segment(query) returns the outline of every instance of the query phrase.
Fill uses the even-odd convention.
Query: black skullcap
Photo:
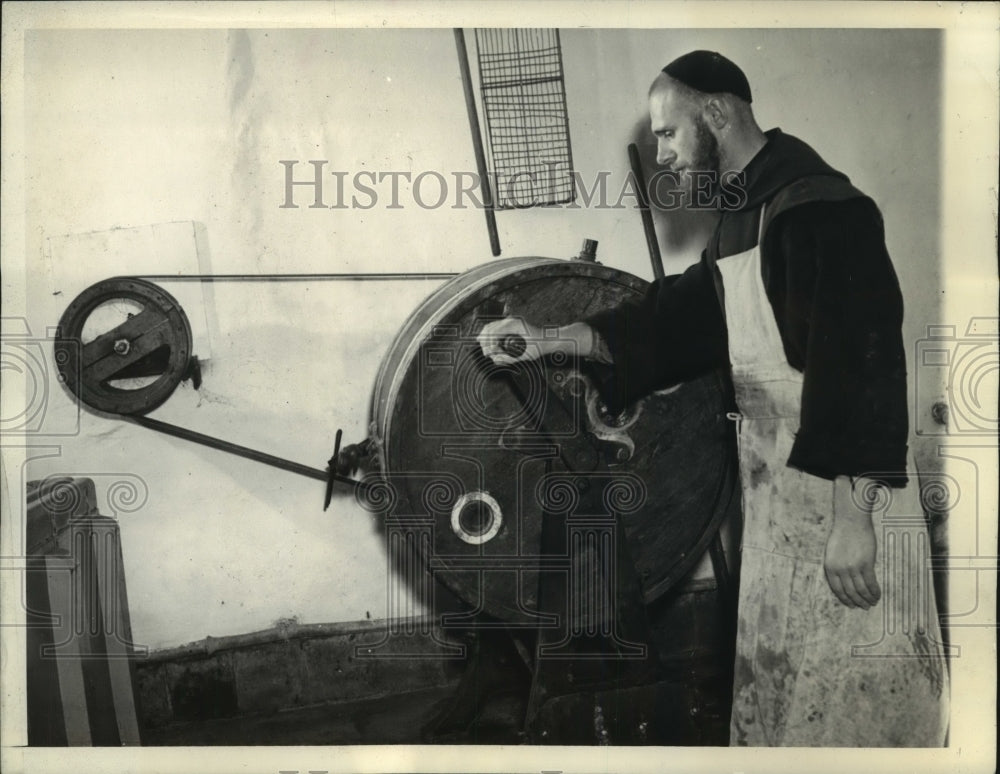
[[[730,93],[750,103],[752,99],[749,83],[743,71],[730,60],[718,53],[699,49],[679,57],[663,68],[662,72],[694,90],[708,94]]]

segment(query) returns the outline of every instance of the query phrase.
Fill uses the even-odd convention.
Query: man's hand
[[[847,477],[838,477],[834,484],[834,515],[832,531],[826,543],[824,566],[827,581],[836,597],[848,607],[858,607],[866,610],[878,603],[881,592],[874,570],[876,555],[876,539],[869,506],[857,503],[852,495],[852,483]],[[857,486],[877,487],[883,485],[864,479],[857,479]]]
[[[504,319],[488,323],[483,328],[478,337],[478,341],[484,354],[498,364],[530,361],[559,352],[572,356],[595,359],[610,364],[611,359],[603,343],[587,323],[579,322],[559,327],[554,335],[549,336],[539,327],[517,317],[509,317]],[[505,340],[510,341],[509,337],[520,337],[526,347],[521,354],[516,354],[516,350],[505,348]]]
[[[547,342],[543,338],[541,330],[520,318],[510,317],[487,323],[477,337],[484,355],[492,359],[495,364],[506,364],[536,360],[548,353],[542,350]],[[518,336],[525,345],[523,352],[519,356],[513,348],[503,346],[513,338]]]

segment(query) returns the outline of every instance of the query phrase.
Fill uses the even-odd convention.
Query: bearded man
[[[654,282],[641,303],[625,305],[561,328],[557,338],[547,337],[528,321],[511,318],[486,325],[479,339],[484,353],[500,364],[535,358],[560,350],[612,364],[613,378],[605,393],[612,412],[647,394],[721,368],[731,373],[738,411],[732,414],[738,435],[743,505],[738,622],[730,744],[763,746],[940,746],[947,730],[948,677],[927,565],[915,553],[891,562],[885,556],[900,536],[885,518],[890,498],[894,513],[921,514],[915,478],[908,475],[906,366],[901,331],[903,304],[877,205],[803,142],[776,129],[762,132],[753,115],[750,85],[738,66],[716,52],[694,51],[671,62],[654,80],[649,95],[650,126],[658,144],[657,163],[681,178],[736,175],[742,196],[720,198],[720,220],[699,261],[681,275]],[[532,345],[515,358],[500,345],[510,333],[525,335]],[[927,546],[925,526],[909,520],[906,539]]]

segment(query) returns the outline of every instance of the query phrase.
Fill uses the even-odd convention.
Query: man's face
[[[720,164],[718,142],[697,107],[688,102],[673,88],[667,86],[655,90],[650,98],[650,110],[651,128],[657,139],[657,162],[671,171],[688,178],[692,172],[706,171],[716,175],[720,172]]]

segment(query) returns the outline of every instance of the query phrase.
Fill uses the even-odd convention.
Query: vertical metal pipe
[[[488,232],[493,256],[500,256],[501,250],[495,216],[495,209],[492,191],[488,178],[488,174],[479,121],[475,100],[464,34],[462,28],[455,28],[454,32],[466,104],[478,173],[480,180]]]
[[[642,170],[638,149],[636,143],[629,143],[628,148],[628,154],[632,173],[637,185],[643,227],[653,272],[655,278],[661,280],[664,276],[664,269],[652,218],[645,179]]]

